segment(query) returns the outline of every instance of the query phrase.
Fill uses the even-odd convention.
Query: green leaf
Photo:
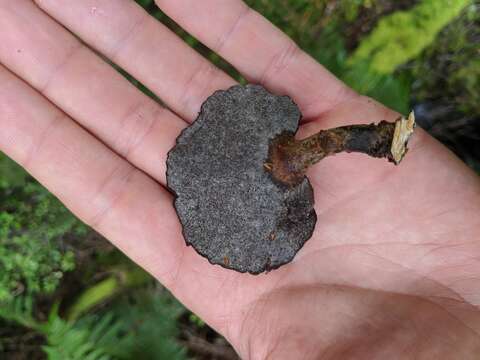
[[[91,287],[87,289],[82,293],[71,307],[67,310],[67,320],[74,321],[81,315],[89,311],[96,306],[108,300],[122,291],[129,287],[139,286],[151,281],[152,277],[142,269],[136,267],[132,270],[125,271],[123,270],[117,270],[113,276],[103,280]]]

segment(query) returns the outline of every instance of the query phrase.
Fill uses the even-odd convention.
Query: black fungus
[[[181,133],[174,148],[169,152],[167,162],[167,184],[175,196],[175,208],[183,228],[183,234],[187,245],[191,245],[212,263],[241,272],[256,274],[274,269],[291,261],[313,232],[317,218],[313,206],[313,190],[307,178],[293,186],[288,186],[274,179],[266,167],[269,155],[269,145],[274,138],[281,134],[289,133],[293,134],[297,131],[301,114],[295,103],[288,96],[274,96],[258,85],[237,85],[225,91],[218,91],[206,100],[196,121]]]

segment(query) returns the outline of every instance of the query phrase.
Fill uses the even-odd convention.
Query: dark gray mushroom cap
[[[295,103],[288,96],[276,96],[267,92],[261,85],[233,86],[225,91],[218,91],[206,100],[196,121],[181,133],[174,148],[168,153],[167,168],[167,184],[175,195],[175,207],[183,228],[183,234],[187,245],[191,245],[212,263],[241,272],[256,274],[276,268],[291,261],[303,245],[312,235],[317,220],[313,205],[313,190],[307,178],[295,186],[287,186],[276,181],[264,167],[269,155],[269,143],[278,135],[287,132],[296,133],[301,115]]]

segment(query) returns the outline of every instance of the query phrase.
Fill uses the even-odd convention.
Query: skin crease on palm
[[[257,276],[241,274],[211,265],[184,243],[170,193],[165,189],[165,159],[179,132],[196,117],[202,102],[215,90],[228,88],[235,82],[196,53],[131,0],[87,0],[66,2],[62,0],[0,0],[0,150],[22,165],[80,217],[163,283],[176,297],[229,340],[243,359],[476,359],[480,358],[480,179],[442,145],[418,128],[412,139],[409,152],[400,166],[358,154],[343,154],[323,160],[307,173],[314,187],[318,222],[314,234],[292,263],[270,273]],[[398,115],[372,100],[355,94],[297,47],[265,19],[238,0],[158,0],[157,4],[184,28],[231,63],[251,82],[264,84],[270,91],[291,96],[305,115],[298,136],[303,138],[321,129],[348,124],[394,120]],[[113,61],[146,85],[165,103],[164,109],[123,79],[99,54]]]

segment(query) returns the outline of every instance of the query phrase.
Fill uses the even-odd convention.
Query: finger
[[[250,277],[239,287],[239,280],[243,275],[211,265],[190,247],[186,247],[177,218],[172,205],[172,198],[168,192],[149,177],[110,150],[30,87],[0,65],[0,150],[20,164],[50,190],[77,216],[107,238],[136,262],[152,274],[173,292],[176,297],[218,330],[224,330],[225,322],[232,307],[227,299],[233,296],[238,307],[252,299],[267,281]],[[214,304],[211,300],[212,294],[218,294]]]
[[[347,99],[355,96],[353,91],[336,78],[307,54],[299,49],[293,41],[259,14],[251,9],[240,0],[155,0],[160,8],[185,29],[213,50],[222,56],[253,82],[260,83],[278,93],[290,95],[300,107],[305,118],[315,118]]]
[[[170,30],[150,16],[133,1],[117,0],[94,0],[69,2],[67,7],[62,0],[36,0],[37,5],[76,34],[91,46],[97,49],[132,75],[160,97],[176,113],[188,120],[193,120],[197,114],[203,101],[216,90],[229,88],[235,81],[213,65],[188,46]]]
[[[165,185],[166,154],[174,144],[174,139],[186,125],[184,121],[143,94],[117,72],[42,11],[30,1],[19,1],[14,3],[1,3],[0,8],[0,23],[3,30],[0,45],[0,61],[10,69],[47,97],[112,149]]]
[[[172,241],[162,243],[162,258],[156,255],[157,266],[167,271],[175,266],[175,262],[181,249],[178,237],[178,227],[174,216],[169,210],[171,206],[171,197],[162,187],[107,148],[55,107],[0,65],[0,128],[0,149],[24,167],[46,186],[81,219],[104,234],[136,260],[145,260],[148,265],[152,262],[151,248],[157,246],[158,239],[147,231],[145,237],[140,237],[139,227],[143,221],[146,231],[151,227],[160,228]],[[157,211],[158,218],[147,226],[147,218],[154,215],[153,211]],[[143,216],[133,216],[137,212]]]

